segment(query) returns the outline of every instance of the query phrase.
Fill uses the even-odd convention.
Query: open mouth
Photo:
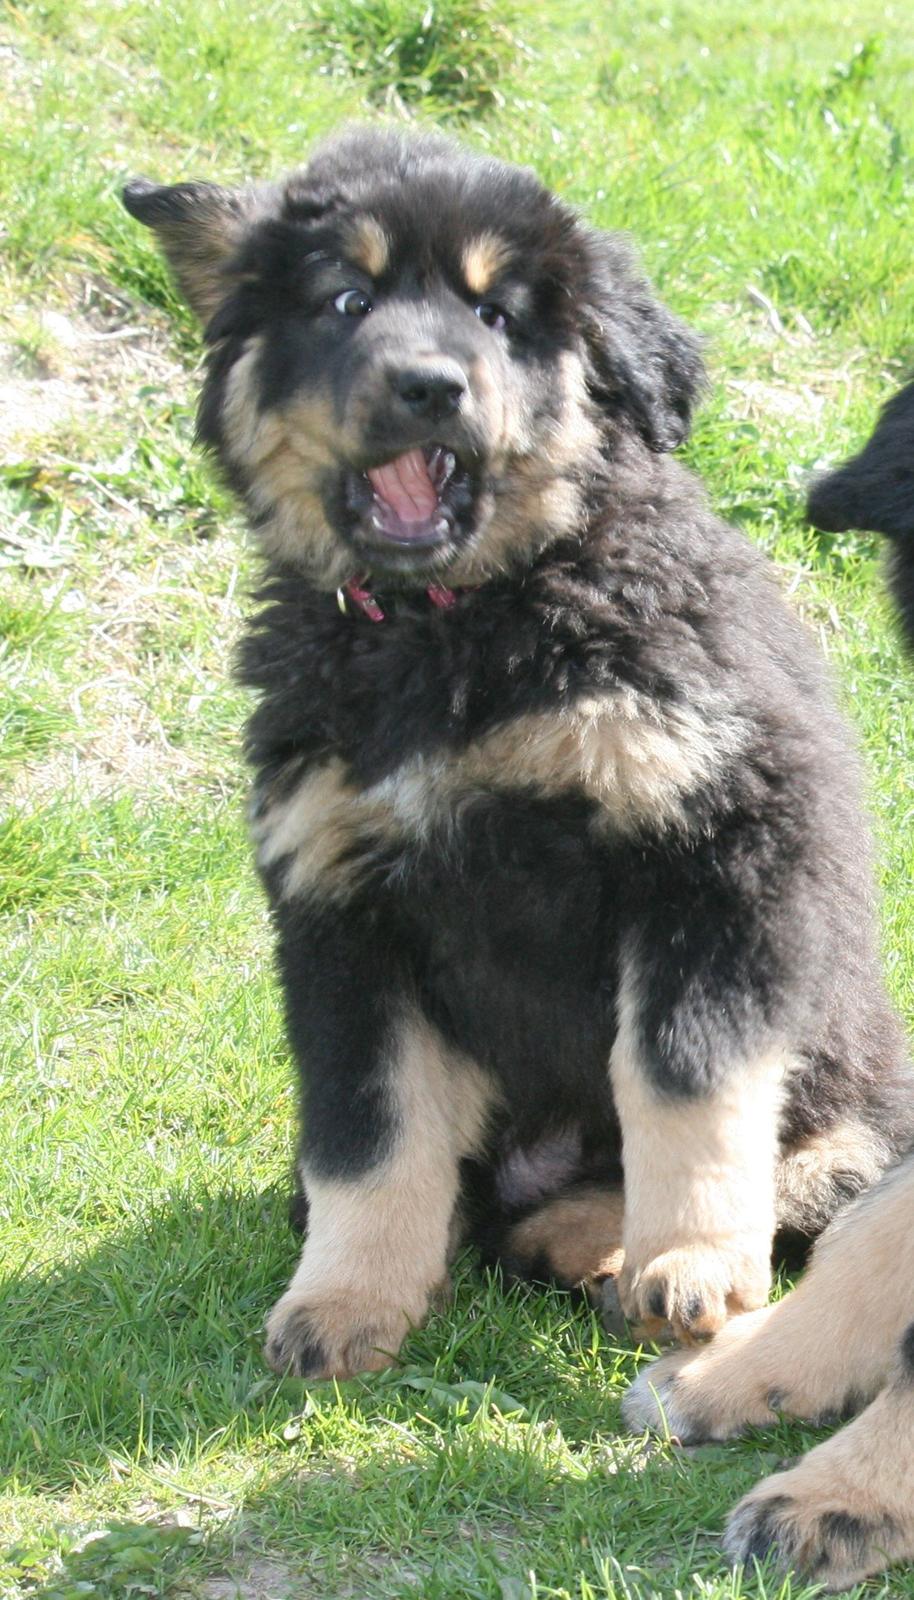
[[[344,494],[347,510],[354,521],[350,533],[361,544],[390,554],[433,551],[450,544],[460,535],[468,532],[474,496],[469,473],[450,448],[434,443],[422,448],[414,448],[365,473],[347,472]]]

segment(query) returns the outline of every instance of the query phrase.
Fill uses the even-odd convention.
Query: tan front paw
[[[776,1422],[781,1396],[769,1380],[768,1365],[759,1358],[758,1347],[774,1307],[732,1319],[708,1346],[678,1351],[644,1365],[622,1402],[624,1423],[635,1432],[645,1429],[672,1436],[684,1443],[735,1437],[751,1426],[768,1426]]]
[[[834,1591],[849,1588],[878,1572],[910,1549],[910,1520],[907,1531],[894,1514],[868,1501],[858,1484],[838,1478],[830,1484],[806,1457],[794,1468],[765,1479],[738,1504],[727,1521],[724,1548],[734,1562],[746,1565],[770,1559],[779,1572],[793,1571]]]
[[[685,1344],[705,1340],[717,1333],[731,1316],[764,1306],[770,1289],[770,1240],[759,1240],[694,1243],[654,1254],[627,1249],[625,1263],[618,1283],[624,1314],[640,1336],[652,1339],[671,1333]]]
[[[391,1364],[412,1324],[404,1310],[372,1300],[362,1301],[354,1294],[321,1295],[315,1291],[301,1292],[291,1288],[278,1300],[267,1320],[265,1354],[268,1364],[279,1374],[314,1379],[347,1378],[361,1372],[381,1370]]]

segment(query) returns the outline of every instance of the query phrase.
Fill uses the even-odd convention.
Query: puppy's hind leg
[[[583,1288],[594,1301],[601,1300],[601,1287],[606,1279],[618,1277],[623,1261],[622,1239],[624,1203],[621,1185],[614,1187],[591,1183],[581,1184],[547,1200],[536,1209],[507,1227],[498,1249],[508,1275],[529,1280],[551,1282],[568,1289]]]

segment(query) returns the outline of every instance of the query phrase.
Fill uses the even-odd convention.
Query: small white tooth
[[[456,458],[452,452],[446,451],[443,456],[443,482],[447,482],[454,472],[456,467]]]
[[[434,526],[434,532],[438,535],[444,535],[450,531],[450,523],[446,517],[442,516],[436,519]]]
[[[382,515],[378,509],[372,509],[370,520],[374,529],[384,532],[384,521]]]

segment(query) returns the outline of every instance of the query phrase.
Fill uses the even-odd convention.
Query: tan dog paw
[[[770,1289],[770,1241],[753,1238],[744,1241],[696,1242],[649,1255],[628,1252],[618,1285],[622,1307],[636,1334],[652,1339],[671,1334],[684,1343],[702,1342],[717,1333],[732,1316],[764,1306]]]
[[[857,1505],[863,1497],[854,1484],[836,1484],[828,1491],[809,1470],[807,1457],[795,1468],[766,1479],[739,1503],[727,1521],[723,1547],[734,1562],[745,1565],[769,1559],[780,1572],[792,1571],[820,1583],[830,1590],[840,1590],[853,1586],[881,1570],[904,1551],[904,1530],[889,1512]]]
[[[290,1288],[275,1305],[267,1320],[265,1358],[276,1373],[311,1379],[347,1378],[361,1372],[380,1370],[392,1364],[405,1337],[413,1324],[403,1310],[373,1301],[361,1303],[354,1295],[320,1297],[316,1292],[302,1293]]]
[[[774,1307],[732,1319],[710,1344],[701,1348],[676,1351],[644,1366],[623,1400],[622,1414],[629,1429],[667,1433],[685,1443],[734,1437],[753,1426],[769,1426],[776,1421],[781,1396],[771,1382],[768,1362],[759,1356],[760,1339]]]

